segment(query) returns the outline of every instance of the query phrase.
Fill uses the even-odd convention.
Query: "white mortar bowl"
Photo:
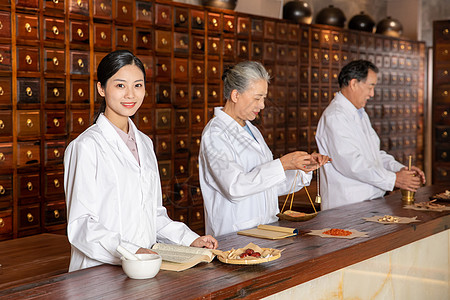
[[[153,278],[159,271],[161,266],[162,260],[161,256],[154,254],[134,254],[141,260],[128,260],[122,256],[121,259],[122,263],[122,267],[124,271],[127,276],[133,279],[144,279]]]

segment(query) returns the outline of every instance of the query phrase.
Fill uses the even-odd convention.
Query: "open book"
[[[162,258],[162,262],[161,269],[165,270],[174,271],[182,271],[190,268],[196,265],[201,262],[211,262],[215,256],[211,250],[203,248],[191,247],[172,244],[167,244],[157,243],[153,245],[152,250],[158,253]]]
[[[298,230],[294,228],[282,227],[278,226],[266,225],[258,225],[258,227],[256,228],[240,231],[237,232],[238,234],[261,238],[272,239],[280,239],[297,235],[298,234]]]

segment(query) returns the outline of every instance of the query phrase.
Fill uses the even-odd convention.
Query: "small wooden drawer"
[[[158,158],[170,158],[172,151],[172,141],[171,136],[167,135],[156,135],[155,140],[155,152]]]
[[[203,81],[205,76],[205,65],[203,61],[197,60],[191,60],[191,65],[190,76],[193,81]]]
[[[46,134],[66,134],[66,121],[65,112],[63,111],[48,111],[48,109],[45,113],[46,123]]]
[[[89,83],[85,81],[71,80],[70,85],[71,83],[71,98],[70,100],[72,104],[89,104]]]
[[[287,72],[287,67],[284,65],[276,65],[275,68],[275,80],[278,84],[285,83],[287,79],[287,75],[286,70]],[[284,93],[284,89],[280,89],[280,93]],[[283,99],[285,98],[285,94],[282,98]],[[280,98],[277,99],[281,100]]]
[[[264,27],[263,20],[261,19],[252,18],[251,21],[251,30],[252,38],[256,38],[259,39],[263,37],[264,33]]]
[[[12,222],[13,224],[12,212],[11,210],[7,210],[5,211],[0,211],[0,239],[2,239],[1,236],[7,236],[12,235],[12,227],[13,229]]]
[[[175,129],[182,130],[187,130],[189,127],[189,114],[187,109],[184,109],[180,110],[175,110]]]
[[[158,57],[156,59],[156,63],[155,68],[156,73],[155,75],[157,79],[170,80],[171,76],[171,59],[169,58],[164,58]]]
[[[136,30],[137,45],[135,46],[139,49],[146,49],[151,50],[152,48],[153,43],[152,40],[152,32],[148,30],[140,29],[138,30]]]
[[[224,15],[223,18],[223,31],[226,33],[235,34],[236,30],[236,24],[235,17],[230,15]]]
[[[146,24],[152,23],[152,7],[153,3],[151,2],[137,1],[135,2],[136,12],[136,24],[143,24],[148,23]]]
[[[76,110],[71,110],[70,113],[70,132],[75,133],[81,133],[88,128],[90,124],[89,111],[81,110],[80,111]]]
[[[66,92],[65,87],[65,82],[62,80],[54,80],[46,79],[45,82],[45,88],[46,92],[45,97],[45,103],[52,104],[63,104],[66,102],[65,99]]]
[[[17,113],[18,131],[17,133],[19,137],[30,136],[38,136],[40,133],[40,112],[38,111],[24,110],[18,110]]]
[[[153,128],[152,124],[153,116],[153,112],[152,110],[144,109],[139,109],[135,115],[134,117],[134,121],[139,130],[145,133],[150,133]]]
[[[65,24],[63,19],[47,18],[45,18],[44,25],[44,39],[47,41],[64,42],[65,36]]]
[[[28,40],[32,40],[36,41],[39,40],[39,25],[38,16],[34,16],[21,14],[16,14],[16,21],[17,27],[16,31],[17,39]]]
[[[44,211],[44,217],[45,215],[44,224],[45,226],[49,226],[53,225],[62,224],[66,223],[67,219],[66,214],[66,206],[64,201],[59,201],[55,202],[49,202],[45,204]]]
[[[188,10],[184,8],[182,8],[176,7],[175,10],[174,23],[174,27],[177,28],[188,28],[189,18]]]
[[[264,52],[263,57],[265,61],[272,61],[275,59],[276,55],[276,48],[274,43],[264,43]]]
[[[192,29],[203,30],[205,29],[205,12],[201,10],[191,10],[190,14],[191,18],[191,27]]]
[[[220,94],[220,86],[211,84],[212,85],[208,85],[208,104],[220,104],[221,95]]]
[[[101,24],[94,24],[94,47],[96,48],[100,48],[111,49],[112,45],[112,29],[111,25]]]
[[[439,64],[440,63],[444,63],[449,61],[450,59],[450,44],[446,43],[446,44],[437,45],[436,44],[434,54],[435,52],[435,62]]]
[[[94,18],[104,19],[107,20],[111,20],[112,16],[112,1],[110,0],[95,0],[94,2],[93,0],[94,12]]]
[[[208,32],[211,33],[217,33],[221,32],[222,28],[221,14],[220,16],[220,14],[208,12],[207,14],[208,24]]]
[[[288,33],[288,35],[289,41],[296,42],[299,40],[300,34],[300,29],[298,25],[296,24],[288,24],[288,29],[287,27]]]
[[[446,125],[450,125],[450,105],[435,105],[433,112],[433,122],[435,122],[435,124]]]
[[[156,84],[156,100],[158,104],[168,103],[172,103],[171,87],[169,83],[158,83],[160,84]]]
[[[192,109],[190,110],[191,116],[191,120],[192,128],[202,130],[205,124],[204,115],[204,110],[202,109]]]
[[[178,134],[174,136],[175,146],[175,152],[178,153],[186,153],[189,151],[188,136],[187,134]]]
[[[439,104],[446,103],[450,103],[450,85],[448,84],[441,84],[443,85],[438,85],[434,87],[433,92],[433,97],[435,102]]]
[[[71,51],[70,54],[70,66],[71,68],[70,73],[73,74],[88,75],[89,73],[89,54],[88,52],[76,51]]]
[[[161,52],[170,53],[172,50],[172,41],[171,32],[169,31],[156,30],[155,33],[155,49],[157,52]]]
[[[10,12],[0,11],[0,37],[3,38],[11,38],[11,16]]]
[[[54,172],[49,172],[45,173],[45,196],[49,196],[56,195],[64,194],[64,175],[63,171],[56,171]]]
[[[174,88],[175,94],[173,98],[174,100],[173,104],[176,106],[184,106],[184,107],[188,106],[189,102],[189,89],[187,85],[179,84],[175,84]]]
[[[249,45],[248,41],[242,40],[238,40],[237,44],[238,56],[240,58],[246,60],[248,60],[249,55],[250,51],[249,49]]]
[[[223,58],[227,60],[233,60],[236,52],[236,45],[235,40],[231,39],[224,39],[223,42]]]
[[[39,72],[40,68],[39,67],[39,50],[37,49],[23,48],[19,47],[17,48],[18,66],[18,71],[30,71]]]
[[[13,124],[12,126],[12,111],[10,110],[0,110],[0,137],[11,136],[11,138],[13,134],[12,131]]]
[[[34,228],[40,226],[40,204],[34,204],[32,205],[28,205],[20,206],[19,209],[19,219],[18,230],[21,231],[21,230]]]
[[[38,164],[40,163],[40,142],[36,141],[37,142],[19,142],[18,145],[18,153],[17,164],[20,168],[21,167]]]
[[[171,109],[169,108],[167,109],[156,109],[156,129],[159,130],[170,129],[171,127]]]
[[[266,127],[271,127],[275,124],[274,121],[275,116],[276,112],[276,108],[273,106],[270,106],[266,107],[262,112],[262,120],[265,128]]]
[[[188,218],[189,212],[188,208],[184,208],[176,207],[175,209],[174,207],[173,218],[171,218],[175,221],[177,221],[182,222],[187,224],[189,223]],[[188,203],[179,203],[179,201],[176,201],[177,203],[186,205]],[[178,196],[179,198],[179,195]]]
[[[173,199],[175,204],[181,206],[186,206],[188,205],[189,193],[188,184],[186,183],[175,183],[174,186],[174,192]],[[179,167],[183,166],[181,169],[183,170],[180,176],[179,174],[178,176],[184,177],[187,172],[182,163],[180,161],[178,164]],[[175,173],[177,173],[177,168],[175,168]],[[178,172],[180,172],[179,169]]]
[[[45,0],[44,3],[44,10],[47,11],[53,10],[57,11],[61,11],[58,13],[64,13],[65,7],[65,0]]]
[[[221,79],[220,62],[218,61],[208,61],[208,72],[207,70],[208,80],[211,81],[220,81]]]
[[[131,24],[133,20],[133,4],[129,1],[121,0],[117,0],[116,4],[115,21],[118,22],[129,23]]]
[[[173,179],[172,178],[172,164],[170,160],[158,160],[158,167],[160,175],[161,181],[165,181]]]
[[[263,54],[263,46],[262,42],[252,42],[251,47],[251,59],[256,60],[262,60]]]
[[[293,147],[292,148],[295,152],[295,149],[298,144],[298,136],[297,129],[295,128],[288,128],[287,133],[287,143],[289,147]]]
[[[192,49],[192,54],[204,54],[205,52],[205,40],[203,36],[193,35],[192,36],[192,41],[191,45]]]
[[[133,44],[133,32],[131,28],[120,27],[116,27],[116,39],[115,37],[117,47],[121,47],[129,49],[132,48]]]
[[[171,6],[159,4],[155,4],[155,25],[162,26],[171,26],[172,20],[172,13]]]
[[[146,74],[146,81],[151,80],[149,79],[153,77],[154,70],[153,63],[153,57],[151,56],[139,56],[140,59],[143,64]]]
[[[295,126],[297,123],[298,118],[297,107],[288,107],[288,110],[287,121],[290,126]]]
[[[191,199],[194,205],[197,203],[199,204],[202,203],[202,194],[200,186],[200,184],[198,183],[191,185],[190,189],[190,193]]]
[[[40,179],[39,174],[19,174],[18,177],[18,186],[19,184],[18,196],[19,198],[38,197],[40,194]],[[39,200],[39,199],[34,199],[30,201],[36,202],[40,201]]]
[[[178,54],[186,54],[186,56],[189,52],[189,35],[185,33],[174,32],[174,52]]]
[[[3,105],[10,106],[12,103],[11,84],[11,77],[0,77],[0,106]]]
[[[436,161],[441,162],[449,162],[450,160],[450,151],[448,145],[438,145],[440,144],[436,145],[435,158]]]
[[[436,126],[435,129],[435,140],[438,142],[442,143],[446,143],[450,142],[450,126]],[[450,150],[449,153],[450,155]]]
[[[288,39],[288,30],[287,25],[286,23],[278,22],[276,24],[276,38],[279,40],[284,42],[285,41]]]
[[[187,82],[188,80],[188,61],[187,59],[175,58],[174,75],[174,80],[179,80],[183,82]]]
[[[237,34],[241,36],[248,36],[249,34],[251,29],[250,18],[244,17],[238,17],[237,24]],[[253,35],[252,36],[253,38]]]
[[[70,20],[70,42],[73,43],[79,43],[88,45],[89,43],[89,23],[87,22],[83,22]]]
[[[265,20],[264,23],[264,38],[267,39],[275,39],[276,30],[275,27],[275,23],[276,22],[272,21]]]
[[[48,73],[55,73],[64,74],[65,72],[65,51],[63,50],[59,50],[45,49],[44,52],[44,71]]]
[[[69,2],[69,12],[72,14],[78,14],[82,15],[89,16],[89,0],[68,0]]]
[[[12,143],[0,143],[0,168],[3,170],[7,170],[12,169],[13,165],[13,150]]]

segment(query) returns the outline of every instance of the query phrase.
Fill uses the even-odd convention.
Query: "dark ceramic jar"
[[[377,24],[376,33],[378,33],[389,36],[396,37],[400,37],[402,33],[403,29],[403,27],[401,23],[396,19],[392,18],[389,15],[388,17],[382,20]]]
[[[207,6],[215,7],[217,8],[234,10],[237,4],[237,0],[202,0],[202,5]]]
[[[328,7],[323,9],[317,14],[316,19],[316,24],[321,24],[334,26],[343,28],[346,20],[346,18],[344,14],[340,9],[333,6],[334,5],[329,5]]]
[[[303,1],[297,0],[296,0],[285,3],[283,7],[283,19],[285,19],[293,21],[297,23],[311,24],[312,20],[312,10],[309,4]]]
[[[361,13],[352,17],[349,22],[348,24],[348,28],[350,29],[368,32],[373,33],[373,32],[375,28],[375,23],[372,18],[368,15],[361,11]]]

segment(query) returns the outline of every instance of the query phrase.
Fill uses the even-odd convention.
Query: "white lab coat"
[[[141,247],[150,248],[157,241],[190,245],[198,236],[182,223],[170,220],[162,203],[160,180],[152,141],[135,127],[130,119],[129,123],[134,129],[140,161],[140,165],[126,145],[104,115],[100,115],[97,122],[70,143],[66,150],[64,160],[64,181],[68,214],[68,222],[67,231],[72,250],[69,271],[95,266],[103,263],[120,264],[120,255],[115,251],[119,244],[134,253]]]
[[[246,122],[254,136],[256,140],[240,125],[218,106],[215,110],[215,117],[208,123],[203,132],[200,148],[199,161],[200,182],[204,203],[207,234],[220,235],[254,227],[260,224],[265,224],[277,221],[276,215],[279,211],[278,196],[289,193],[292,187],[296,170],[285,171],[279,159],[274,160],[271,152],[258,129],[249,122]],[[311,172],[307,174],[300,170],[301,176],[305,185],[309,185],[312,176]],[[296,191],[303,187],[302,182],[299,178],[295,187]]]
[[[322,200],[322,210],[347,204],[359,202],[384,196],[385,192],[393,190],[396,178],[396,173],[405,166],[399,163],[390,155],[380,149],[380,140],[375,131],[372,127],[368,116],[363,108],[362,119],[355,106],[339,92],[326,109],[320,119],[316,134],[316,140],[320,154],[329,156],[332,160],[332,164],[327,164],[321,168],[320,189]]]

